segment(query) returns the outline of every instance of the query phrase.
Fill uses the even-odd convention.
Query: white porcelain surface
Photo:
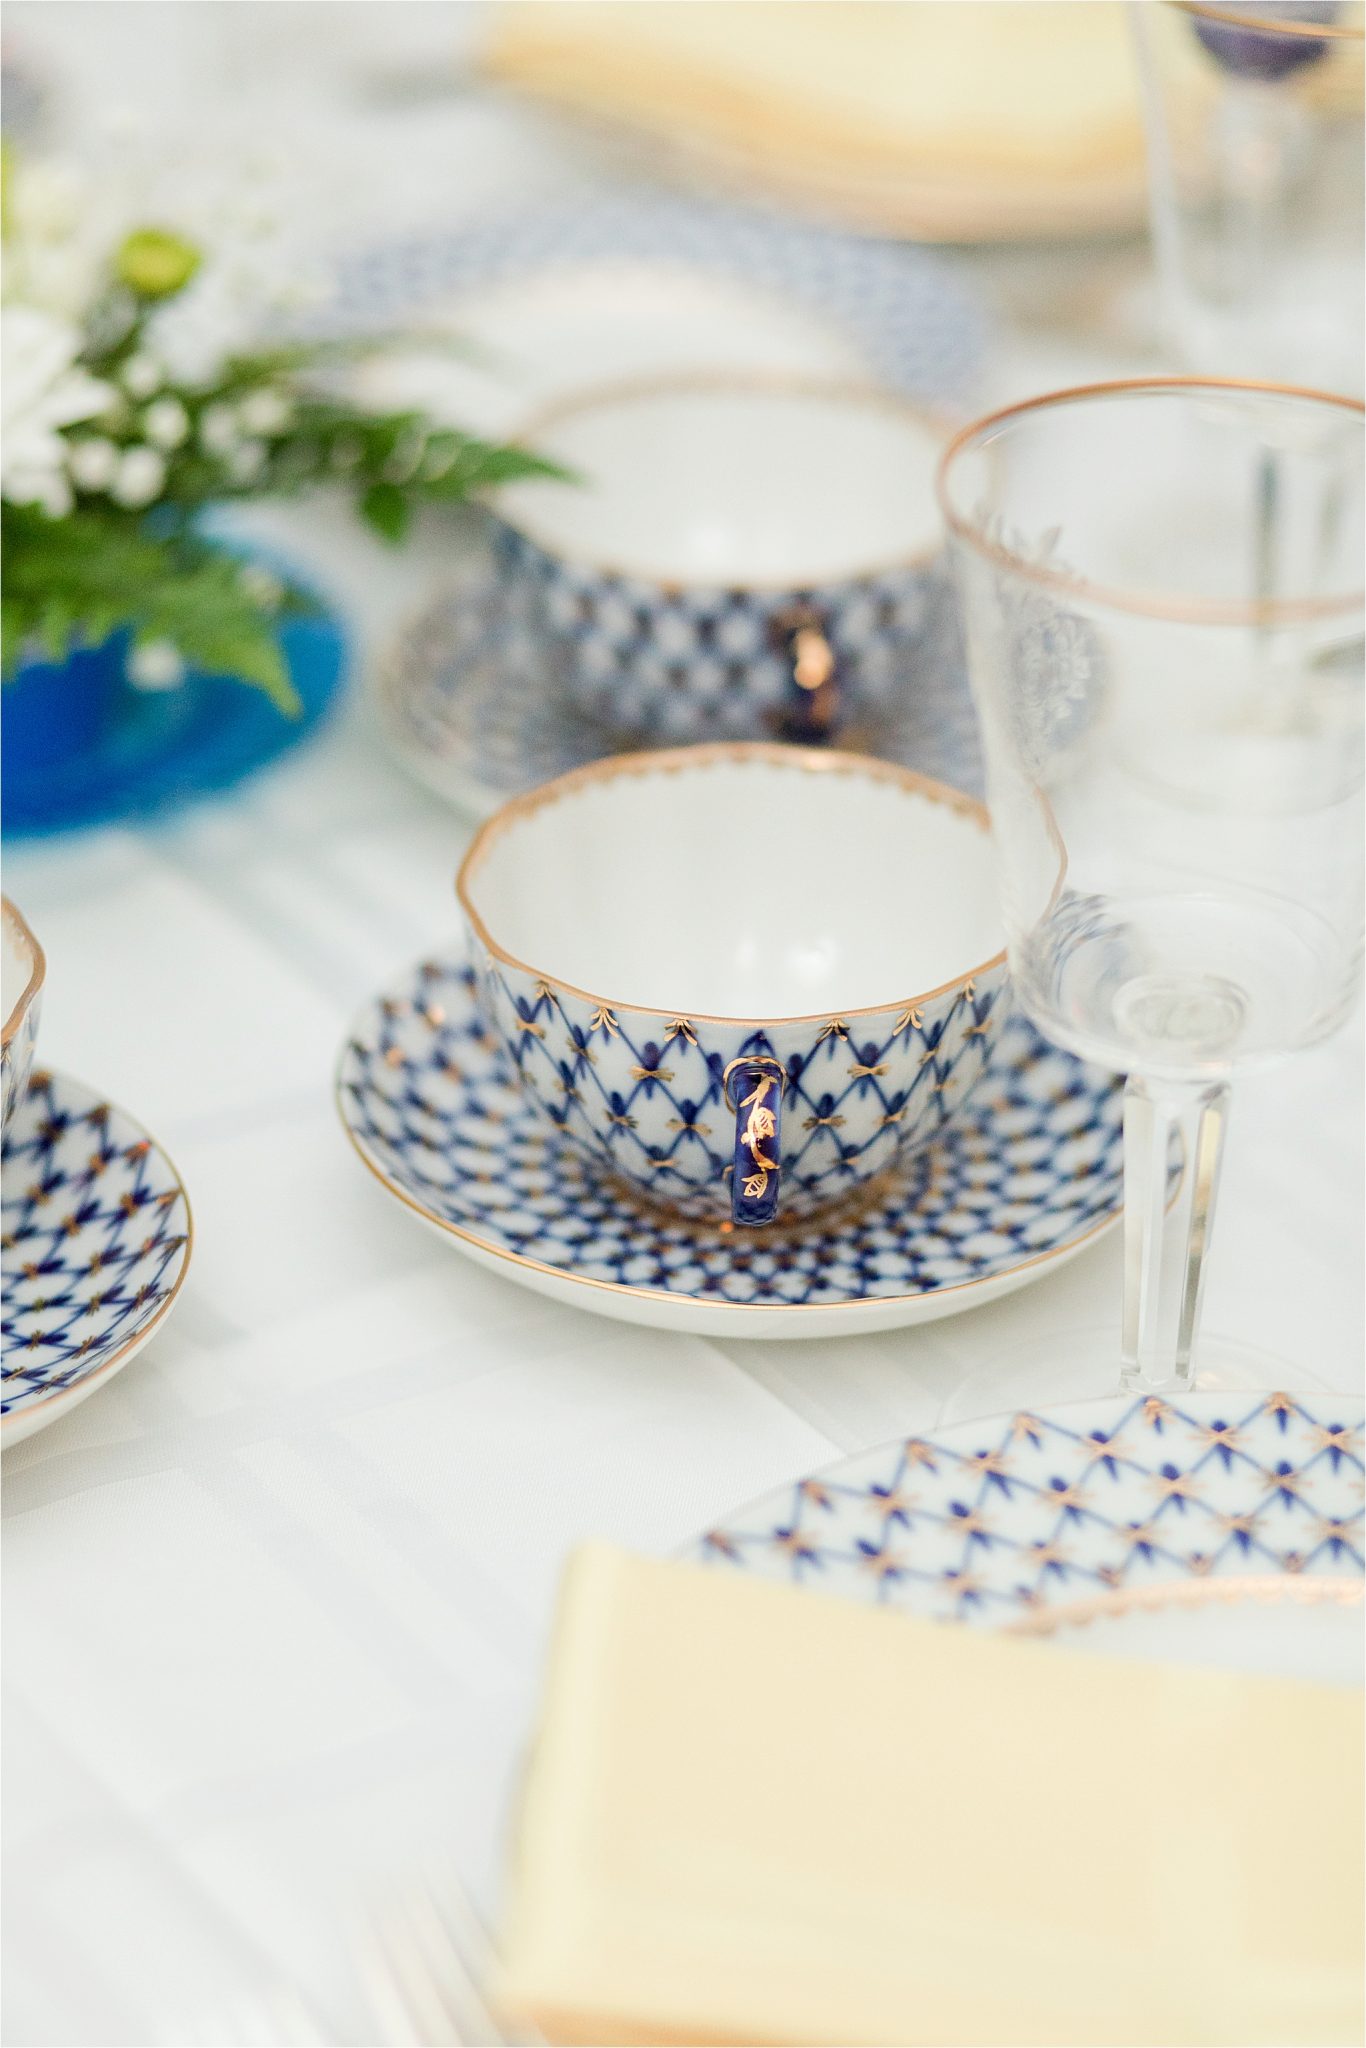
[[[981,815],[852,757],[758,748],[721,750],[699,766],[687,754],[636,758],[686,762],[687,773],[590,773],[553,801],[510,812],[466,877],[467,898],[498,947],[536,970],[592,994],[687,1015],[795,1017],[895,1003],[969,973],[999,951],[1002,942],[990,841]]]
[[[590,397],[533,432],[537,445],[584,478],[582,489],[530,480],[500,493],[499,511],[548,550],[636,575],[732,587],[778,583],[807,584],[852,577],[931,554],[941,533],[932,484],[942,438],[933,425],[898,401],[850,389],[701,385]]]

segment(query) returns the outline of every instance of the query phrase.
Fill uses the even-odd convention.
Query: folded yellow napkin
[[[559,2041],[736,2043],[1323,2044],[1362,2040],[1362,1695],[1338,1688],[1117,1660],[889,1615],[732,1572],[645,1561],[590,1545],[568,1570],[520,1823],[503,1948],[502,2002]]]
[[[1134,60],[1122,6],[1105,0],[767,0],[761,5],[709,5],[690,0],[519,0],[496,10],[484,59],[486,70],[512,85],[697,151],[740,175],[800,191],[872,226],[953,237],[1036,232],[1138,217],[1144,196],[1143,147]]]

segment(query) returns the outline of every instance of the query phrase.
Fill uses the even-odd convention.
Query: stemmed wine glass
[[[981,731],[1016,999],[1042,1032],[1075,1054],[1125,1072],[1125,1265],[1121,1358],[1091,1362],[1069,1391],[1128,1388],[1175,1391],[1192,1386],[1201,1295],[1233,1076],[1319,1042],[1340,1022],[1354,998],[1362,942],[1363,408],[1354,400],[1288,387],[1184,377],[1080,387],[1018,404],[964,429],[945,451],[939,482]],[[1181,1150],[1186,1171],[1171,1224],[1169,1160]],[[1279,487],[1270,513],[1255,484],[1273,458]],[[1235,1366],[1214,1384],[1266,1384]],[[1175,1237],[1175,1267],[1163,1259],[1164,1227]]]
[[[1147,135],[1154,256],[1165,337],[1175,365],[1190,371],[1289,379],[1359,394],[1363,378],[1363,192],[1366,180],[1363,110],[1366,39],[1361,6],[1318,0],[1131,0]]]

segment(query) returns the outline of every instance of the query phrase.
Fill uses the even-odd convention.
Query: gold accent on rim
[[[618,379],[575,391],[537,409],[511,439],[524,449],[542,438],[557,425],[580,416],[653,397],[755,394],[820,399],[872,407],[896,414],[926,429],[941,447],[952,426],[948,415],[874,382],[816,378],[798,373],[717,370]],[[534,518],[507,512],[501,492],[490,500],[495,517],[558,561],[571,562],[605,576],[658,584],[666,592],[720,589],[741,593],[772,594],[859,583],[896,569],[928,567],[943,551],[942,532],[923,548],[907,554],[878,557],[854,569],[834,573],[749,578],[681,575],[674,571],[632,569],[560,539],[547,537]]]
[[[557,991],[604,1010],[656,1017],[673,1014],[671,1006],[636,1003],[603,996],[546,973],[506,950],[494,939],[471,900],[470,885],[491,844],[515,822],[590,785],[624,776],[670,775],[724,763],[769,765],[814,774],[855,775],[886,783],[949,808],[988,831],[990,822],[986,806],[948,785],[891,762],[829,749],[809,749],[769,742],[720,742],[697,746],[635,752],[591,762],[506,801],[478,828],[456,875],[456,896],[475,936],[487,954]],[[993,956],[925,992],[843,1011],[840,1019],[880,1015],[923,1005],[1005,965],[1007,951],[1003,945]],[[765,1018],[720,1015],[688,1009],[688,1021],[761,1030],[828,1021],[829,1012]]]
[[[193,1209],[182,1176],[169,1154],[139,1121],[121,1109],[117,1112],[124,1122],[142,1134],[140,1142],[154,1149],[169,1171],[185,1210],[184,1252],[176,1279],[151,1318],[134,1333],[96,1371],[0,1417],[0,1439],[34,1414],[87,1392],[110,1376],[135,1352],[147,1342],[166,1317],[179,1294],[191,1264],[195,1240]],[[65,1073],[61,1078],[68,1085],[85,1091],[101,1104],[107,1099]]]
[[[1178,11],[1232,27],[1245,29],[1269,36],[1283,36],[1330,41],[1362,42],[1366,37],[1366,27],[1331,23],[1313,24],[1303,18],[1251,16],[1240,11],[1236,5],[1227,8],[1216,4],[1206,4],[1206,0],[1171,0]]]
[[[1066,387],[997,409],[962,428],[944,448],[936,476],[936,496],[948,534],[1020,580],[1120,612],[1182,624],[1265,628],[1296,625],[1352,615],[1366,609],[1366,589],[1331,598],[1237,602],[1191,599],[1169,600],[1135,591],[1117,590],[1064,570],[1032,562],[986,536],[976,518],[956,511],[950,489],[950,473],[959,456],[991,437],[993,431],[1037,412],[1082,401],[1185,391],[1276,396],[1300,400],[1366,416],[1366,403],[1339,393],[1269,381],[1182,375],[1118,379]]]
[[[1366,1596],[1366,1581],[1319,1576],[1297,1577],[1287,1574],[1212,1577],[1119,1589],[1083,1599],[1040,1607],[1006,1626],[1002,1633],[1020,1636],[1047,1636],[1068,1625],[1085,1625],[1095,1620],[1135,1612],[1160,1611],[1174,1607],[1191,1608],[1233,1605],[1244,1600],[1273,1603],[1359,1605]]]
[[[18,938],[21,948],[27,949],[31,963],[29,979],[0,1028],[0,1045],[8,1047],[16,1035],[32,1002],[43,986],[45,978],[45,955],[31,929],[13,902],[7,897],[0,897],[0,915]]]

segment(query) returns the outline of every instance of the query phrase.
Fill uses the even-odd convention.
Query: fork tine
[[[487,1980],[491,1960],[488,1938],[463,1893],[451,1883],[435,1887],[430,1880],[424,1880],[414,1895],[415,1932],[425,1948],[455,2016],[460,2039],[470,2043],[500,2044],[506,2041],[506,2033],[485,2000],[481,1987]]]

